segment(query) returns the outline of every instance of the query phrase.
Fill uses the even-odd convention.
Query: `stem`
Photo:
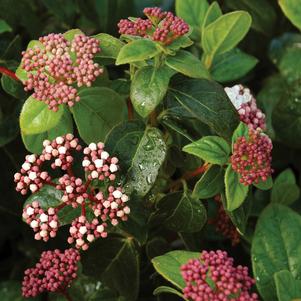
[[[204,63],[205,67],[209,70],[212,64],[213,59],[213,55],[212,54],[208,55],[208,54],[204,56]]]
[[[157,125],[157,116],[156,111],[153,111],[149,116],[149,122],[152,127],[156,127]]]
[[[0,73],[4,74],[17,81],[19,81],[19,80],[13,71],[10,70],[4,67],[0,67]]]
[[[127,100],[128,116],[128,120],[133,120],[133,108],[132,103],[130,97],[128,97]]]
[[[64,203],[60,204],[57,208],[56,206],[56,209],[59,210],[65,207],[66,205],[66,203]]]
[[[85,190],[86,192],[88,188],[91,182],[91,181],[89,178],[86,183],[84,188]]]
[[[81,213],[82,216],[86,216],[86,206],[85,208],[86,205],[84,201],[81,205],[81,210],[82,208]]]
[[[71,166],[70,165],[67,169],[67,172],[70,177],[73,177],[74,175],[73,171]]]

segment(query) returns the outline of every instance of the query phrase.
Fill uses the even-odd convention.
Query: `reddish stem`
[[[1,67],[0,65],[0,73],[4,74],[17,81],[19,81],[19,80],[13,71],[10,70],[4,67]]]
[[[88,188],[91,182],[91,181],[89,178],[86,183],[84,188],[85,190],[86,192]]]
[[[66,205],[66,203],[63,203],[61,204],[57,207],[55,207],[59,210],[65,207]]]
[[[128,116],[128,120],[133,120],[133,108],[132,103],[130,98],[128,96],[127,100]]]
[[[73,171],[71,166],[70,165],[67,169],[67,172],[70,177],[73,177],[74,175]]]
[[[45,182],[46,185],[49,185],[55,187],[58,185],[51,181],[48,182]]]

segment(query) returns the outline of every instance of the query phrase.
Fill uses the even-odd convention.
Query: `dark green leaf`
[[[215,57],[211,68],[211,72],[212,76],[216,81],[220,82],[224,82],[233,81],[239,79],[245,75],[251,70],[253,69],[258,62],[256,58],[243,52],[237,48],[229,51]]]
[[[214,196],[221,192],[224,186],[224,174],[223,170],[220,166],[214,165],[208,169],[205,173],[198,181],[195,185],[193,192],[193,197],[201,199],[206,199]]]
[[[118,291],[119,294],[129,301],[136,300],[138,294],[139,284],[139,259],[137,251],[135,247],[133,239],[129,238],[125,238],[118,236],[112,236],[105,239],[99,239],[82,255],[83,273],[86,275],[94,277],[100,280],[110,288]]]
[[[91,88],[84,89],[79,92],[80,100],[71,108],[81,138],[87,143],[103,141],[106,135],[115,125],[124,120],[127,109],[124,101],[116,92],[106,87],[97,87]]]
[[[140,39],[131,42],[122,47],[120,50],[116,60],[116,65],[118,65],[136,62],[141,61],[152,58],[153,57],[160,52],[156,45],[156,43],[150,40],[144,39]]]
[[[185,79],[175,83],[168,94],[167,101],[173,101],[193,118],[198,120],[206,124],[217,134],[229,141],[235,128],[238,126],[238,115],[236,110],[220,85],[214,82],[203,79]]]
[[[228,211],[232,211],[236,209],[241,206],[245,199],[247,195],[248,191],[248,186],[243,185],[239,180],[239,174],[237,173],[233,170],[231,165],[229,165],[226,170],[225,176],[225,180],[226,202],[226,206]]]
[[[21,283],[13,280],[7,280],[9,281],[4,281],[0,282],[0,300],[3,301],[22,301],[25,299],[22,297],[21,290]],[[35,300],[36,301],[42,300],[38,297],[34,298],[29,298],[25,300],[31,301]]]
[[[286,270],[290,271],[295,279],[300,278],[301,276],[301,260],[299,255],[301,251],[301,242],[300,238],[301,224],[301,216],[292,210],[282,205],[274,204],[268,206],[262,213],[258,221],[252,243],[252,257],[253,271],[257,280],[256,284],[259,292],[265,301],[273,301],[277,299],[276,293],[276,289],[273,277],[274,274],[282,270]]]
[[[30,96],[25,102],[22,109],[20,116],[20,127],[23,133],[28,135],[41,133],[49,130],[55,127],[59,122],[62,116],[64,111],[64,107],[60,105],[59,111],[55,112],[49,109],[47,105],[43,102],[37,100]]]
[[[156,179],[160,168],[166,156],[166,146],[161,133],[158,129],[149,127],[145,129],[143,124],[134,120],[133,122],[126,122],[117,126],[111,131],[106,140],[106,144],[109,151],[120,159],[122,169],[127,175],[127,182],[126,189],[130,192],[136,192],[138,195],[143,196],[150,190]]]
[[[273,186],[273,180],[271,176],[269,177],[268,177],[266,181],[259,180],[259,181],[256,185],[256,183],[252,184],[259,189],[264,190],[270,190]]]
[[[94,36],[92,36],[100,41],[100,45],[101,51],[96,55],[97,57],[106,58],[111,58],[116,59],[118,55],[121,48],[123,47],[124,43],[122,42],[118,39],[108,34],[104,33],[101,33]]]
[[[6,75],[2,75],[1,80],[1,84],[4,91],[14,97],[18,99],[22,99],[25,98],[26,95],[24,91],[23,86],[19,81],[17,81]]]
[[[206,162],[210,163],[215,164],[223,165],[228,162],[229,158],[230,151],[230,147],[224,139],[217,136],[205,136],[199,140],[184,146],[183,151],[191,154],[197,156]]]
[[[147,66],[142,68],[136,72],[132,82],[130,92],[131,100],[135,109],[139,115],[143,117],[147,117],[156,107],[160,103],[164,97],[167,90],[170,77],[170,72],[165,67],[155,68],[151,66]]]
[[[173,192],[175,193],[170,193],[165,196],[159,201],[157,205],[158,211],[158,219],[169,229],[176,232],[185,232],[187,233],[200,231],[206,222],[207,218],[206,210],[201,201],[198,199],[192,197],[189,192]]]
[[[182,292],[179,291],[171,287],[165,286],[161,286],[157,288],[156,288],[153,293],[155,296],[163,293],[167,293],[176,295],[180,297],[184,300],[188,300],[183,296]]]
[[[287,270],[283,270],[274,274],[274,278],[276,287],[277,296],[279,301],[293,301],[297,299],[297,298],[301,298],[301,281],[299,280],[294,279],[293,275]]]
[[[176,54],[175,56],[168,56],[166,60],[166,64],[171,68],[187,76],[194,78],[209,78],[209,74],[207,70],[199,59],[189,52],[183,50],[179,50]]]
[[[295,175],[291,169],[287,169],[283,171],[283,172],[279,174],[274,183],[271,196],[271,201],[275,203],[280,203],[286,205],[290,205],[296,201],[299,197],[300,195],[300,191],[299,187],[296,183]]]
[[[201,256],[199,252],[182,251],[176,250],[178,251],[172,251],[160,256],[153,258],[152,261],[154,267],[159,274],[178,288],[182,290],[185,286],[185,283],[180,272],[180,268],[182,265],[187,263],[189,259],[197,259]]]
[[[12,28],[8,25],[6,21],[2,19],[0,19],[0,34],[6,32],[11,32],[12,30]]]

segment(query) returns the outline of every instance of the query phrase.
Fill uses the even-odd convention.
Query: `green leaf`
[[[257,223],[255,233],[253,238],[251,251],[252,255],[252,261],[254,276],[255,274],[257,289],[265,301],[272,301],[277,300],[275,283],[273,277],[274,274],[282,270],[286,270],[290,271],[295,279],[301,278],[301,257],[300,259],[301,246],[300,234],[301,228],[301,216],[284,205],[274,204],[268,206],[261,214]]]
[[[223,87],[216,83],[205,79],[182,79],[175,82],[173,86],[169,90],[166,101],[175,103],[183,110],[183,114],[189,114],[191,119],[195,119],[209,126],[214,132],[228,141],[231,139],[233,131],[234,131],[238,124],[238,115],[236,110],[224,91]]]
[[[183,278],[180,272],[180,268],[182,265],[187,263],[189,259],[200,259],[200,252],[181,251],[177,250],[178,251],[172,251],[165,254],[161,256],[156,257],[152,259],[152,263],[156,271],[167,280],[181,290],[185,287],[185,283]]]
[[[28,135],[41,133],[47,131],[56,126],[59,122],[62,116],[64,111],[64,107],[60,106],[57,112],[51,111],[44,102],[36,100],[31,95],[25,102],[22,109],[20,116],[20,127],[23,133]]]
[[[101,51],[97,53],[96,57],[107,58],[111,58],[116,59],[118,55],[120,50],[124,45],[124,43],[120,41],[120,40],[108,34],[104,33],[101,33],[94,36],[93,37],[100,41],[100,45]]]
[[[74,208],[70,205],[68,205],[58,211],[58,217],[60,226],[71,224],[73,220],[81,215],[81,207]]]
[[[176,15],[184,19],[189,25],[193,27],[193,31],[194,30],[192,35],[194,39],[199,40],[200,40],[201,36],[201,32],[200,30],[202,26],[205,16],[207,10],[209,6],[207,0],[200,0],[196,1],[192,0],[176,0]]]
[[[179,50],[176,54],[175,56],[168,56],[166,60],[166,64],[171,68],[187,76],[194,78],[209,78],[209,74],[207,70],[199,59],[189,52],[183,50]]]
[[[220,166],[214,165],[212,165],[197,182],[194,187],[193,193],[193,197],[201,199],[206,199],[214,196],[221,192],[224,186],[224,174],[223,170]]]
[[[80,29],[73,29],[69,30],[63,34],[64,38],[68,40],[68,41],[72,41],[74,39],[75,35],[79,35],[84,34]]]
[[[143,61],[151,58],[158,54],[160,51],[157,47],[155,42],[145,39],[140,39],[131,42],[122,47],[120,50],[116,60],[116,65],[118,65],[136,62]]]
[[[179,291],[171,287],[165,286],[160,286],[155,289],[153,293],[155,296],[163,293],[167,293],[176,295],[180,297],[184,300],[187,300],[182,293],[182,292]]]
[[[300,30],[301,30],[301,8],[300,4],[298,0],[278,0],[279,4],[281,8],[284,13],[293,24]]]
[[[226,170],[225,176],[225,180],[226,202],[226,206],[228,211],[232,211],[236,209],[241,206],[245,199],[248,193],[248,186],[243,185],[239,180],[239,174],[237,173],[233,170],[231,165],[229,165]]]
[[[278,203],[286,205],[290,205],[296,201],[299,197],[300,195],[300,191],[299,187],[296,183],[296,179],[294,174],[292,170],[291,169],[287,169],[285,170],[279,174],[274,183],[273,190],[272,188],[271,201],[274,203]]]
[[[148,127],[146,129],[142,123],[137,121],[133,121],[131,122],[125,122],[118,125],[110,132],[106,140],[106,146],[109,152],[115,155],[119,158],[122,170],[127,173],[127,184],[125,188],[131,192],[135,191],[138,195],[143,196],[148,192],[153,185],[157,177],[160,168],[166,156],[166,146],[162,134],[159,129]]]
[[[249,30],[252,21],[251,17],[247,12],[241,11],[236,11],[224,15],[220,17],[204,29],[204,33],[202,37],[202,46],[206,54],[213,58],[215,55],[225,53],[233,48],[242,40]]]
[[[6,32],[11,32],[12,30],[12,28],[8,25],[6,21],[2,19],[0,19],[0,34]]]
[[[205,27],[216,20],[217,19],[221,16],[222,16],[222,12],[220,7],[218,3],[215,1],[211,3],[206,13],[202,27],[202,31],[204,31]]]
[[[21,283],[18,281],[10,280],[6,280],[8,281],[4,281],[0,282],[0,300],[3,301],[22,301],[25,299],[22,297],[21,288]],[[42,300],[38,297],[34,298],[29,298],[25,300],[31,301],[35,301]]]
[[[257,188],[263,190],[270,190],[273,186],[273,180],[271,176],[269,177],[268,177],[266,181],[259,180],[259,181],[256,185],[256,183],[252,184]]]
[[[124,120],[127,111],[125,103],[121,96],[114,91],[106,87],[96,87],[92,88],[88,88],[84,89],[79,92],[80,100],[70,109],[73,115],[81,138],[87,143],[103,141],[106,135],[115,125]]]
[[[219,82],[223,82],[221,83],[232,81],[239,79],[245,75],[251,70],[253,69],[258,62],[258,59],[252,56],[245,53],[237,48],[236,48],[222,54],[215,56],[212,64],[211,71],[212,78]]]
[[[43,148],[43,141],[47,139],[48,140],[52,140],[59,136],[65,135],[68,133],[73,133],[73,121],[70,112],[65,108],[62,116],[60,120],[56,126],[45,132],[44,132],[38,134],[28,135],[24,133],[21,130],[21,134],[23,142],[27,150],[33,153],[38,154],[42,152]]]
[[[172,231],[179,232],[191,233],[200,231],[203,227],[206,222],[207,218],[206,210],[202,203],[199,199],[193,198],[189,192],[183,191],[185,192],[176,192],[170,193],[166,195],[160,199],[157,205],[158,212],[158,216],[153,218],[158,221],[159,219],[168,229]]]
[[[297,298],[301,298],[301,281],[299,280],[294,279],[293,275],[287,270],[283,270],[274,274],[274,278],[276,287],[277,296],[279,301],[293,301]]]
[[[23,99],[27,96],[26,95],[24,91],[23,86],[20,82],[15,80],[8,76],[3,74],[1,78],[1,84],[4,91],[9,94],[15,98],[19,99]]]
[[[167,68],[162,67],[158,68],[155,68],[151,66],[147,66],[142,68],[136,72],[131,85],[130,94],[131,100],[135,109],[139,115],[143,117],[147,117],[156,107],[160,103],[164,97],[167,90],[170,77],[170,74]]]
[[[134,244],[133,238],[124,238],[120,236],[111,236],[105,239],[100,239],[93,243],[89,249],[82,255],[83,273],[88,276],[94,277],[100,280],[111,289],[115,290],[128,301],[133,301],[137,299],[139,287],[139,256]]]
[[[180,49],[181,48],[186,48],[192,45],[193,45],[193,41],[188,37],[185,35],[183,36],[181,36],[174,40],[171,44],[164,46],[168,51],[176,51]]]
[[[245,123],[241,122],[240,122],[238,126],[235,130],[232,137],[232,152],[233,150],[233,146],[238,138],[243,137],[249,138],[249,129],[248,127]]]
[[[226,5],[233,10],[244,10],[250,13],[252,19],[252,23],[251,27],[260,32],[266,35],[270,34],[274,31],[274,27],[277,15],[273,5],[266,0],[254,0],[250,1],[246,0],[242,0],[238,1],[234,0],[226,0]],[[262,13],[267,12],[269,13]]]
[[[38,201],[42,209],[46,210],[51,207],[54,208],[58,206],[62,203],[61,199],[63,195],[62,191],[58,190],[54,187],[49,185],[44,185],[40,190],[30,195],[26,200],[24,204],[24,208],[27,204],[31,204],[34,201]]]
[[[223,138],[216,136],[205,136],[198,140],[183,147],[183,151],[199,157],[200,158],[209,163],[223,165],[229,161],[230,148],[227,142]]]

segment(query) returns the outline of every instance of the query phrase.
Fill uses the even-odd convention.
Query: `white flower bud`
[[[27,215],[30,216],[33,214],[34,214],[34,208],[30,207],[29,206],[26,210]]]
[[[66,154],[67,149],[65,148],[67,147],[62,146],[58,148],[59,155],[60,154]]]
[[[95,160],[94,163],[96,168],[100,168],[103,167],[103,160],[99,159]]]
[[[87,230],[86,226],[82,226],[79,228],[79,232],[83,235],[87,232]]]
[[[115,199],[118,199],[122,197],[122,192],[118,190],[116,190],[112,193]]]
[[[111,164],[110,167],[110,171],[113,173],[117,171],[118,169],[117,165],[115,164]]]
[[[31,166],[31,164],[27,162],[25,162],[24,164],[23,162],[22,169],[24,169],[26,171],[30,170]]]
[[[109,157],[109,153],[105,151],[104,150],[101,154],[101,159],[105,160]]]
[[[98,233],[102,233],[104,230],[104,226],[102,225],[98,225],[96,229],[96,230]]]
[[[64,138],[60,136],[56,138],[56,143],[58,144],[62,144],[64,142]]]
[[[42,213],[39,218],[40,218],[40,221],[43,222],[47,222],[48,220],[48,215],[47,215],[44,213]]]
[[[122,202],[124,202],[124,203],[128,201],[129,197],[125,194],[123,194],[121,198]]]
[[[88,147],[91,148],[89,149],[93,151],[97,150],[97,145],[94,143],[90,143]]]
[[[38,177],[37,176],[36,172],[29,172],[29,176],[28,174],[29,179],[34,180]]]
[[[83,160],[82,165],[83,167],[87,167],[92,163],[88,160]]]
[[[58,224],[57,225],[57,221],[53,220],[49,223],[49,225],[52,229],[56,229]]]
[[[32,220],[34,221],[31,221],[30,226],[32,228],[36,228],[40,225],[39,224],[36,220]]]
[[[118,208],[118,204],[116,202],[112,202],[111,205],[111,209],[117,209]]]
[[[66,186],[66,191],[69,195],[70,194],[73,192],[74,188],[70,185]]]
[[[94,235],[90,234],[87,235],[87,239],[90,243],[91,242],[95,239]]]

